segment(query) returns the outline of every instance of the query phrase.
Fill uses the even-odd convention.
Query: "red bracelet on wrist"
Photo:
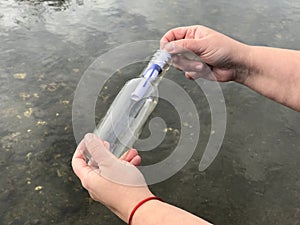
[[[128,224],[129,225],[131,225],[132,219],[137,209],[146,202],[152,200],[156,200],[163,201],[161,198],[154,196],[150,197],[149,197],[139,202],[133,209],[129,217]]]

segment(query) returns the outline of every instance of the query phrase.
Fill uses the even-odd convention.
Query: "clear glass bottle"
[[[158,95],[157,86],[168,69],[171,61],[171,56],[166,50],[157,50],[145,69],[138,78],[131,79],[127,82],[118,94],[108,110],[105,116],[97,126],[94,132],[104,140],[110,143],[110,149],[113,154],[119,157],[126,151],[133,146],[133,145],[138,138],[146,121],[156,106],[158,101]]]

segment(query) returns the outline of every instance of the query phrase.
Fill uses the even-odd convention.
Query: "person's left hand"
[[[131,211],[138,202],[148,197],[153,196],[148,187],[141,172],[136,167],[140,162],[140,158],[138,155],[136,150],[132,149],[127,152],[119,159],[112,154],[109,150],[109,144],[94,134],[87,134],[78,146],[72,159],[72,166],[75,173],[79,178],[83,186],[94,200],[99,201],[111,210],[123,220],[126,222]],[[92,166],[88,164],[83,152],[88,151],[93,160]]]

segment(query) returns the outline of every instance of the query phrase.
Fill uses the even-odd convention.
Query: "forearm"
[[[273,48],[265,47],[251,46],[248,48],[248,52],[244,54],[248,57],[245,60],[248,68],[246,76],[242,76],[246,79],[241,79],[239,82],[245,85],[263,95],[280,103],[296,110],[300,112],[300,51]]]
[[[166,203],[159,201],[155,200],[151,200],[139,207],[133,216],[132,225],[209,225],[211,224],[202,219],[186,211]]]

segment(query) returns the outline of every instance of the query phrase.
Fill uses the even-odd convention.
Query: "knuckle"
[[[86,176],[81,179],[81,183],[83,187],[87,190],[90,190],[91,188],[91,186],[90,179],[91,181],[90,176],[92,171],[91,171],[87,173]]]
[[[87,181],[85,180],[87,179],[83,179],[81,182],[82,186],[87,190],[89,189],[89,186]]]
[[[97,201],[97,199],[90,191],[89,193],[90,197],[95,201]]]

